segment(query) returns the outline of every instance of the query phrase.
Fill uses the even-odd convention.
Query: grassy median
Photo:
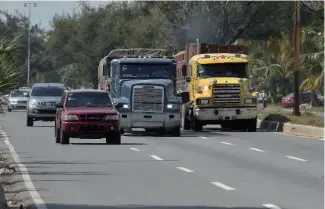
[[[301,115],[300,117],[294,116],[292,114],[292,108],[284,108],[278,105],[267,105],[269,106],[259,113],[258,118],[261,120],[269,121],[288,122],[295,124],[307,125],[312,126],[320,127],[324,127],[324,117],[319,116],[321,114],[324,116],[324,108],[322,107],[309,108],[309,109],[302,108],[300,109]]]

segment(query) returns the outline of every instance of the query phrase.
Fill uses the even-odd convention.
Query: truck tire
[[[27,119],[26,123],[27,121],[27,126],[30,127],[34,126],[33,125],[33,118],[27,116]]]
[[[9,107],[9,105],[7,109],[9,113],[10,112],[12,111]]]
[[[178,127],[174,129],[173,129],[171,133],[172,136],[175,137],[180,137],[181,135],[181,129],[182,128]]]
[[[253,119],[250,119],[248,123],[246,124],[248,124],[247,127],[247,131],[250,132],[256,132],[257,130],[257,117]]]
[[[184,130],[190,130],[191,126],[190,125],[190,120],[188,119],[189,115],[189,106],[187,103],[182,105],[181,116],[181,128]]]
[[[55,121],[55,141],[56,143],[60,143],[60,129],[57,128],[57,125]]]
[[[200,122],[195,119],[194,118],[193,125],[193,130],[196,132],[201,132],[203,130],[203,126]]]
[[[60,130],[60,143],[63,144],[69,144],[70,142],[70,137],[67,135],[68,134],[61,129]]]

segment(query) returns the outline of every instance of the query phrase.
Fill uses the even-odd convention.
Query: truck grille
[[[233,104],[237,104],[240,103],[240,85],[236,84],[217,84],[213,89],[213,93],[214,103],[225,104],[229,104],[229,103]]]
[[[146,85],[137,85],[133,87],[132,112],[163,112],[164,108],[164,88],[160,86]]]
[[[85,121],[100,121],[104,120],[105,115],[93,115],[87,114],[89,115],[85,114],[80,114],[79,116],[80,120]]]
[[[19,104],[27,104],[27,101],[18,101]]]

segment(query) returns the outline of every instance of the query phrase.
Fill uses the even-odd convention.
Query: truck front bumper
[[[126,129],[124,130],[131,131],[133,127],[134,128],[155,129],[159,129],[163,128],[168,131],[178,127],[180,127],[181,124],[180,113],[135,113],[129,112],[131,113],[122,113],[121,116],[121,128]]]
[[[195,109],[194,112],[195,115],[197,120],[202,121],[221,121],[238,120],[242,120],[253,119],[257,117],[257,108],[255,107],[249,107],[245,108],[241,107],[242,108],[205,108]]]
[[[27,112],[27,116],[33,118],[36,122],[37,120],[42,121],[54,121],[56,117],[56,109],[42,109],[32,108],[28,108]]]

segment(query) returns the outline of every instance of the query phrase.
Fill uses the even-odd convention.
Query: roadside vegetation
[[[46,31],[39,25],[31,25],[31,83],[38,82],[62,82],[71,87],[97,87],[97,67],[100,59],[116,48],[144,47],[153,48],[165,48],[173,52],[183,50],[187,42],[195,42],[197,37],[202,42],[225,44],[243,43],[249,46],[250,60],[249,70],[254,77],[252,81],[253,85],[266,90],[269,97],[269,103],[279,104],[282,97],[292,92],[293,72],[293,38],[294,2],[272,2],[268,1],[232,2],[221,1],[217,2],[163,2],[113,2],[98,8],[92,8],[84,2],[79,4],[79,11],[72,14],[56,14],[53,18],[50,31]],[[324,1],[301,1],[301,91],[312,90],[324,94]],[[26,85],[27,67],[27,41],[28,19],[19,13],[9,14],[4,11],[0,12],[0,40],[0,92],[14,87]],[[290,114],[289,111],[281,114]],[[262,113],[266,114],[268,109]]]

